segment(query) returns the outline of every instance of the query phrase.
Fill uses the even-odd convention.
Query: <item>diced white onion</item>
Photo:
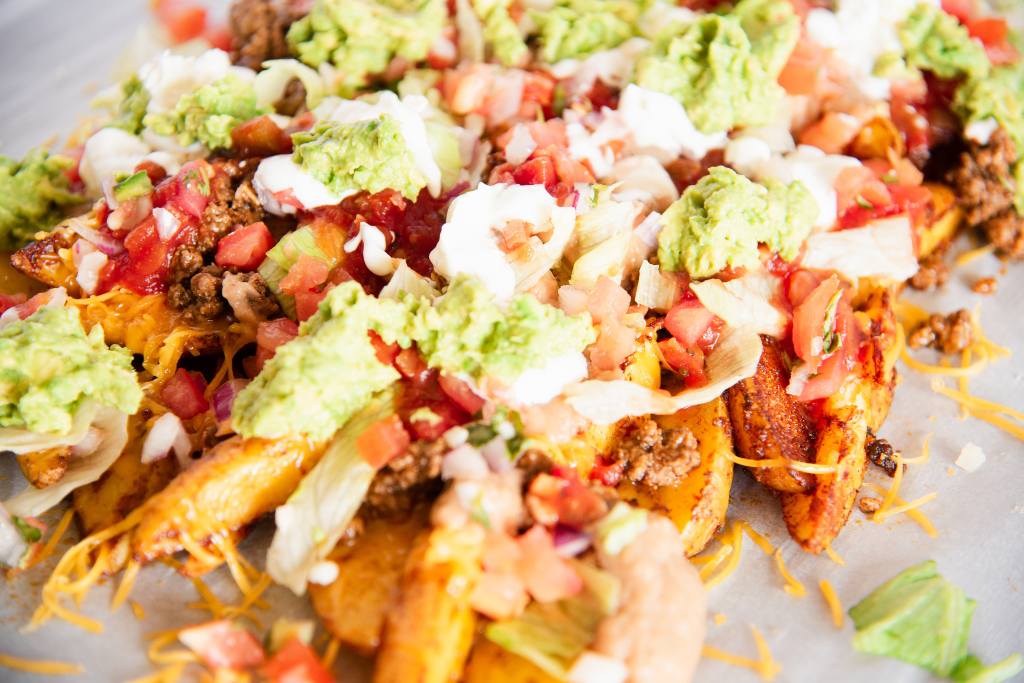
[[[166,242],[172,238],[177,232],[180,227],[180,221],[174,213],[162,207],[153,208],[153,216],[156,222],[157,232],[161,240]]]
[[[511,137],[505,149],[506,160],[510,163],[517,165],[521,164],[526,161],[536,148],[537,144],[530,133],[528,127],[522,124],[518,124],[513,128]]]
[[[108,257],[103,253],[99,251],[93,251],[82,256],[76,275],[76,279],[84,294],[91,295],[96,292],[98,285],[101,271],[108,261]]]
[[[482,479],[491,471],[487,462],[479,451],[467,443],[454,449],[445,455],[442,461],[442,470],[441,475],[444,480],[461,479]]]
[[[179,461],[188,457],[192,449],[191,441],[180,419],[173,413],[169,412],[162,415],[155,420],[144,441],[141,456],[141,463],[147,464],[164,458],[173,450]]]

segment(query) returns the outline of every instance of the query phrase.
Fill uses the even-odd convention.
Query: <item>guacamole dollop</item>
[[[143,119],[144,125],[160,135],[176,136],[177,142],[185,147],[198,141],[210,149],[228,149],[232,147],[231,130],[248,120],[267,113],[268,109],[258,106],[255,91],[251,84],[234,75],[229,75],[181,97],[172,112],[165,114],[147,114]]]
[[[397,190],[410,199],[415,199],[428,182],[418,167],[403,137],[397,119],[384,113],[379,118],[345,124],[329,121],[320,122],[310,131],[293,134],[295,146],[294,161],[338,195],[343,196],[361,190],[373,193],[389,188]]]
[[[339,68],[341,94],[350,94],[367,84],[369,77],[384,72],[393,58],[397,56],[414,63],[423,60],[449,20],[446,0],[317,0],[309,14],[293,23],[286,38],[293,51],[303,62],[316,67],[328,61]]]
[[[280,347],[255,380],[238,395],[231,412],[235,428],[241,435],[271,438],[300,433],[319,439],[327,438],[373,397],[400,377],[393,367],[379,362],[367,331],[375,332],[387,343],[397,343],[405,349],[415,343],[430,367],[476,380],[485,376],[511,382],[527,369],[540,367],[553,357],[584,349],[596,338],[588,315],[572,317],[527,295],[520,295],[503,308],[482,284],[467,277],[455,280],[436,304],[425,298],[378,299],[368,295],[353,281],[330,290],[316,314],[301,326],[298,338]]]
[[[509,13],[510,0],[473,0],[473,9],[481,21],[484,41],[495,58],[505,66],[516,66],[522,64],[526,59],[529,49],[518,26]]]
[[[1014,142],[1018,157],[1024,150],[1024,64],[995,67],[984,78],[969,78],[956,91],[953,103],[953,109],[965,125],[994,118]]]
[[[532,13],[532,17],[539,27],[540,55],[546,63],[554,63],[560,60],[583,57],[598,51],[614,48],[634,35],[642,4],[629,0],[561,0],[552,8]]]
[[[451,374],[468,375],[474,379],[493,377],[510,383],[528,369],[540,367],[553,357],[582,350],[596,339],[589,315],[569,316],[559,309],[540,303],[533,295],[518,294],[503,308],[488,289],[476,279],[460,276],[453,281],[445,294],[432,306],[426,303],[419,306],[412,320],[410,334],[430,366]]]
[[[85,400],[92,401],[132,414],[137,410],[142,397],[129,351],[117,346],[106,347],[101,327],[95,326],[87,335],[83,330],[77,308],[43,307],[26,319],[12,322],[0,329],[0,427],[21,428],[43,433],[67,433],[71,428],[74,414]]]
[[[801,30],[800,19],[789,0],[740,0],[730,13],[739,20],[750,41],[753,54],[758,58],[766,72],[774,81],[785,66],[799,39]]]
[[[134,75],[121,84],[121,93],[122,97],[113,120],[110,125],[124,130],[134,135],[138,135],[144,128],[143,122],[151,97],[138,76]]]
[[[705,177],[689,188],[662,216],[663,229],[659,235],[658,256],[662,268],[671,271],[685,271],[695,278],[711,277],[728,266],[745,267],[755,265],[759,259],[758,244],[765,244],[787,261],[795,258],[809,233],[818,210],[813,195],[798,181],[786,185],[775,181],[762,186],[725,167],[713,167]]]
[[[991,66],[982,44],[973,39],[958,19],[936,6],[920,2],[899,28],[900,39],[906,52],[906,63],[911,67],[932,72],[939,77],[949,79],[963,77],[979,78],[986,76]]]
[[[0,250],[13,251],[30,241],[35,233],[51,229],[62,217],[61,208],[79,203],[84,198],[69,191],[69,181],[64,172],[75,164],[71,159],[57,155],[50,155],[45,149],[38,148],[29,152],[21,161],[0,155]]]
[[[336,287],[329,292],[316,313],[300,326],[299,337],[279,347],[256,378],[239,393],[232,408],[232,421],[237,432],[246,437],[278,438],[293,434],[306,434],[315,439],[327,439],[376,394],[400,378],[397,371],[377,358],[368,330],[384,332],[381,336],[392,343],[405,324],[408,314],[406,306],[396,301],[376,299],[366,294],[357,283],[350,281]]]
[[[663,34],[656,40],[652,53],[639,60],[636,69],[636,83],[642,87],[668,94],[681,102],[695,127],[706,133],[725,131],[736,127],[759,125],[770,122],[783,91],[753,47],[738,17],[708,14],[687,25],[673,24],[678,30]]]

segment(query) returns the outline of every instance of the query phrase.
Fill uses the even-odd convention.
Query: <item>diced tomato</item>
[[[294,339],[298,334],[298,323],[287,318],[280,318],[272,320],[260,322],[257,328],[256,340],[259,347],[273,352],[277,347]]]
[[[665,329],[685,347],[695,347],[710,327],[715,316],[696,299],[689,299],[681,302],[668,311],[665,317],[664,324]]]
[[[157,0],[155,4],[155,12],[159,21],[168,32],[172,44],[178,44],[189,41],[202,35],[206,27],[207,11],[204,7],[184,0]]]
[[[330,273],[330,267],[324,260],[305,254],[300,254],[297,260],[279,284],[281,291],[288,294],[295,295],[311,291],[325,283]]]
[[[400,400],[399,413],[408,429],[416,439],[433,440],[439,438],[451,427],[466,423],[471,418],[469,414],[449,397],[441,387],[438,379],[439,373],[435,370],[427,370],[410,376],[403,384],[403,392]],[[412,419],[412,415],[421,408],[428,408],[435,416],[431,419]]]
[[[536,524],[516,540],[521,552],[518,573],[532,596],[539,602],[552,602],[576,595],[582,588],[582,581],[571,565],[558,555],[555,550],[551,534],[542,526]]]
[[[296,637],[291,637],[262,667],[263,674],[273,683],[333,683],[335,679],[327,670],[311,648]]]
[[[230,268],[245,271],[253,271],[262,263],[268,250],[273,246],[273,238],[267,226],[261,221],[237,229],[222,238],[218,243],[215,258],[216,264],[223,268]]]
[[[206,381],[200,373],[187,371],[183,368],[178,368],[176,372],[168,381],[161,390],[160,394],[161,400],[173,413],[183,420],[189,419],[209,409],[209,403],[205,397]]]
[[[150,217],[132,230],[124,239],[125,252],[110,259],[102,272],[102,289],[105,290],[114,284],[119,283],[139,294],[149,294],[165,291],[167,285],[165,281],[170,245],[159,238],[154,218]]]
[[[400,350],[395,358],[393,363],[396,368],[405,378],[412,378],[417,377],[428,370],[427,366],[417,351],[411,348]]]
[[[839,291],[840,285],[838,278],[833,275],[817,286],[803,302],[796,306],[793,312],[793,344],[796,354],[802,359],[809,362],[821,357],[823,353],[822,344],[823,331],[828,306],[834,295]]]
[[[850,115],[833,112],[829,112],[816,122],[803,129],[798,136],[801,144],[812,145],[830,154],[840,154],[857,134],[861,126],[859,121]]]
[[[224,25],[218,25],[214,26],[208,26],[203,36],[210,44],[214,48],[220,49],[226,52],[230,52],[233,46],[232,44],[233,38],[230,29]]]
[[[888,205],[892,200],[887,185],[874,174],[869,167],[861,166],[854,166],[843,169],[838,175],[834,184],[837,195],[837,210],[841,214],[852,207],[859,207],[868,210]]]
[[[537,475],[531,483],[526,502],[534,520],[548,527],[560,524],[580,529],[602,517],[607,511],[607,506],[603,498],[582,483],[572,471],[566,476],[562,477],[544,473]]]
[[[991,62],[996,65],[1003,65],[1013,63],[1019,55],[1016,49],[1009,40],[1009,29],[1005,19],[997,17],[982,17],[968,21],[966,25],[970,35],[981,41]]]
[[[268,115],[263,115],[245,122],[235,128],[231,132],[231,138],[235,148],[241,155],[261,157],[284,154],[292,152],[293,145],[291,137],[282,129]]]
[[[787,92],[794,95],[810,95],[816,93],[823,75],[826,62],[822,48],[812,41],[806,38],[801,38],[779,76],[778,81]]]
[[[968,23],[976,13],[977,9],[977,0],[941,0],[941,7],[943,11],[956,17],[963,23]]]
[[[554,114],[551,107],[554,99],[555,79],[545,72],[537,71],[526,71],[520,107],[518,114],[519,118],[529,120],[536,120],[539,114],[544,114],[544,118],[551,119]]]
[[[703,385],[707,380],[704,367],[704,353],[698,348],[686,348],[674,337],[673,337],[659,342],[659,348],[666,361],[678,374],[684,378],[685,383],[689,388]]]
[[[799,270],[792,273],[788,281],[787,288],[787,298],[791,306],[795,307],[803,302],[818,286],[821,282],[821,278],[813,272],[805,270]]]
[[[296,318],[301,322],[307,320],[317,312],[321,303],[325,298],[331,287],[330,285],[321,290],[315,290],[299,291],[294,294],[296,313]]]
[[[589,475],[590,480],[598,482],[603,485],[609,487],[614,487],[618,485],[623,475],[623,463],[620,461],[609,461],[603,458],[599,458],[594,464]]]
[[[515,183],[523,185],[534,185],[539,184],[548,187],[554,187],[558,180],[554,162],[549,156],[539,156],[524,163],[512,171],[512,177]]]
[[[383,340],[376,332],[370,330],[369,336],[377,358],[383,365],[392,365],[400,352],[400,348],[397,343],[387,344]]]
[[[798,400],[805,402],[827,398],[834,394],[839,388],[849,372],[844,363],[845,356],[840,353],[835,353],[823,361],[817,369],[816,373],[809,378],[800,393]]]
[[[216,173],[214,167],[205,160],[200,159],[189,162],[184,165],[171,183],[161,184],[154,195],[154,206],[176,207],[194,218],[201,219],[210,199],[211,189],[211,181]]]
[[[0,314],[11,308],[13,308],[25,302],[27,297],[24,293],[17,293],[12,295],[8,295],[0,294]]]
[[[167,172],[164,167],[150,160],[143,160],[138,163],[135,168],[136,172],[141,171],[145,171],[151,182],[155,186],[164,180],[167,176]]]
[[[199,656],[208,667],[241,670],[257,666],[264,662],[264,651],[257,639],[247,630],[228,620],[217,620],[184,629],[177,634],[180,641]]]
[[[411,442],[410,437],[404,428],[401,420],[396,414],[369,426],[357,439],[357,449],[363,459],[374,468],[379,469],[406,450]]]
[[[505,572],[485,571],[476,582],[470,597],[470,602],[474,610],[494,620],[510,619],[520,615],[530,601],[522,580],[515,573]]]
[[[840,228],[845,229],[863,226],[875,220],[903,214],[907,214],[915,226],[920,225],[926,217],[932,201],[931,193],[927,188],[920,186],[891,185],[886,187],[890,197],[890,201],[878,204],[868,203],[862,206],[858,204],[849,205],[841,214],[838,223]]]
[[[437,379],[443,392],[450,398],[460,407],[468,413],[472,415],[480,411],[483,407],[485,400],[474,392],[468,383],[455,377],[441,373]]]

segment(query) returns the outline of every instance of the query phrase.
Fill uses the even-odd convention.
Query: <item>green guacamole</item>
[[[50,154],[41,147],[31,151],[20,161],[0,155],[0,250],[13,251],[30,241],[36,232],[50,230],[62,217],[61,208],[82,202],[83,198],[69,191],[69,181],[64,172],[75,164],[67,157]]]
[[[679,29],[659,36],[652,53],[639,60],[636,69],[636,83],[642,87],[668,94],[682,103],[694,125],[705,133],[730,130],[737,127],[765,124],[771,120],[783,92],[761,57],[775,54],[766,44],[756,52],[738,17],[708,14]],[[762,37],[766,40],[774,33],[767,31]]]
[[[519,66],[527,57],[529,49],[519,28],[509,13],[510,0],[472,0],[473,9],[482,22],[483,38],[495,58],[505,66]]]
[[[800,20],[789,0],[740,0],[730,14],[739,20],[751,43],[753,53],[758,58],[766,72],[773,80],[778,77],[788,60],[799,39],[801,30]]]
[[[411,62],[424,60],[448,21],[447,0],[316,0],[311,12],[291,25],[286,39],[294,52],[303,62],[316,67],[328,61],[339,68],[342,94],[350,94],[367,84],[370,77],[384,72],[394,57],[400,57]]]
[[[83,330],[77,308],[44,307],[24,320],[13,322],[0,329],[0,427],[14,427],[42,433],[65,433],[71,428],[75,412],[87,399],[131,414],[137,410],[142,397],[130,353],[121,347],[105,345],[101,327],[95,326],[88,335]]]
[[[415,199],[428,182],[419,170],[394,118],[386,114],[377,119],[344,124],[327,121],[321,122],[311,131],[296,133],[293,138],[295,144],[294,161],[340,196],[361,190],[373,193],[389,188],[397,190],[410,199]]]
[[[939,77],[949,79],[963,77],[982,78],[989,72],[990,64],[983,46],[972,38],[965,27],[953,16],[932,5],[920,2],[899,29],[900,39],[906,51],[906,63],[911,67],[932,72]]]
[[[815,199],[799,181],[788,184],[774,183],[762,186],[725,167],[713,167],[705,177],[685,191],[682,197],[669,208],[662,217],[663,228],[659,236],[658,256],[662,268],[671,271],[685,271],[695,278],[708,278],[728,267],[747,267],[756,265],[759,259],[758,245],[765,244],[787,261],[795,258],[802,244],[810,232],[817,209]]]
[[[398,372],[378,360],[367,331],[374,331],[385,341],[406,348],[415,343],[430,367],[476,379],[488,376],[511,382],[527,369],[543,366],[551,358],[583,349],[596,339],[588,316],[571,317],[526,295],[517,297],[504,309],[478,281],[459,277],[435,304],[424,298],[378,299],[365,294],[355,282],[347,282],[331,290],[314,316],[301,326],[299,337],[280,347],[258,376],[237,396],[232,413],[235,429],[244,436],[275,438],[300,432],[321,440],[330,436],[375,395],[398,379]]]
[[[554,63],[563,59],[580,58],[601,50],[614,48],[636,34],[636,24],[642,4],[631,0],[561,0],[553,8],[531,13],[540,30],[540,56],[546,63]]]
[[[150,95],[143,85],[142,81],[135,75],[121,84],[122,98],[118,106],[116,116],[110,125],[124,130],[134,135],[140,134],[144,127],[143,123],[150,100]]]
[[[178,143],[185,147],[198,141],[210,149],[228,149],[232,147],[231,131],[239,125],[269,111],[258,105],[253,87],[235,75],[230,75],[182,97],[171,114],[147,114],[143,120],[145,126],[162,135],[176,136]]]

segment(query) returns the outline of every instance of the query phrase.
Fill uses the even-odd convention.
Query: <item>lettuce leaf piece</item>
[[[857,632],[854,638],[854,648],[861,652],[896,658],[919,666],[939,676],[977,683],[992,683],[1005,680],[1019,672],[1023,665],[1019,654],[988,667],[967,652],[967,644],[975,602],[938,573],[934,561],[926,561],[905,570],[878,588],[849,610]]]
[[[565,680],[574,662],[594,639],[600,621],[617,610],[619,586],[615,576],[593,566],[578,562],[573,564],[584,583],[584,590],[577,596],[552,603],[532,602],[519,617],[492,623],[485,630],[485,637],[508,651],[523,657],[554,677]]]
[[[268,251],[264,260],[258,268],[258,272],[268,285],[286,314],[293,319],[296,317],[294,296],[282,293],[279,287],[281,281],[303,254],[325,263],[332,269],[336,264],[336,260],[329,256],[318,246],[315,234],[310,226],[304,226],[287,234],[272,248]]]
[[[88,429],[98,431],[99,440],[92,452],[72,455],[67,470],[60,480],[44,489],[39,489],[29,486],[2,504],[10,513],[19,517],[34,517],[40,515],[55,506],[69,493],[78,487],[97,481],[123,452],[128,440],[127,424],[129,415],[116,409],[108,407],[83,407],[78,412],[94,416]],[[66,445],[66,437],[50,437],[54,445]],[[0,441],[0,451],[7,450],[7,445]],[[85,433],[79,441],[89,437]]]
[[[276,531],[267,554],[267,570],[271,577],[297,594],[304,593],[310,569],[331,552],[360,507],[376,470],[364,460],[357,448],[357,440],[370,426],[394,414],[396,393],[391,389],[378,395],[341,428],[328,446],[325,455],[303,480],[284,506],[278,508],[275,514]]]

